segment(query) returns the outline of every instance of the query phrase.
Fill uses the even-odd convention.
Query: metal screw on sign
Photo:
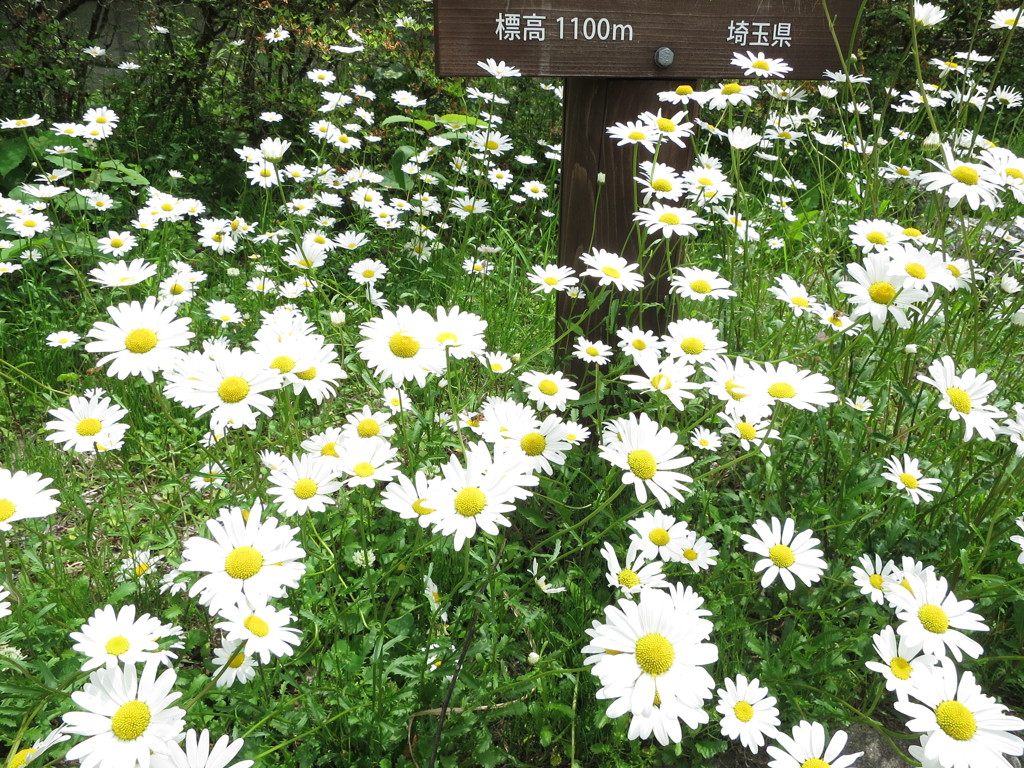
[[[675,56],[673,51],[669,47],[662,46],[657,49],[654,54],[654,62],[657,67],[663,69],[668,68],[674,61]]]

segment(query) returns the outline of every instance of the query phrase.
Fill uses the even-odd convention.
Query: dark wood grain
[[[665,82],[657,80],[570,78],[565,81],[559,241],[559,264],[582,272],[585,268],[579,257],[597,247],[616,253],[631,261],[637,261],[639,245],[633,229],[633,153],[630,147],[618,147],[605,131],[608,126],[636,118],[645,111],[656,111],[662,106],[656,94],[665,89]],[[691,145],[681,148],[667,141],[660,149],[658,161],[682,170],[692,166],[693,156]],[[667,294],[668,283],[663,280],[649,284],[640,295],[629,294],[629,301],[637,305],[642,302],[662,305]],[[556,334],[561,336],[566,328],[565,319],[574,316],[586,302],[577,303],[560,292],[557,302]],[[614,345],[615,338],[603,338],[604,310],[582,322],[584,333]],[[647,329],[657,332],[664,330],[665,315],[653,308],[645,313],[642,323]],[[646,275],[669,274],[672,265],[660,262],[643,264]],[[570,334],[563,339],[556,351],[559,358],[566,359],[576,338]],[[598,195],[598,174],[604,174],[605,181]],[[584,284],[589,294],[596,291],[595,284]],[[583,366],[574,364],[573,374],[580,375]],[[658,251],[655,258],[663,258],[663,251]],[[651,157],[642,151],[642,160]]]

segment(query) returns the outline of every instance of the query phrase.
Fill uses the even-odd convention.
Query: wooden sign
[[[605,77],[681,79],[740,77],[743,71],[729,63],[734,53],[752,51],[784,60],[794,69],[786,79],[819,79],[825,69],[841,70],[839,44],[847,55],[862,0],[574,0],[435,0],[436,69],[440,76],[481,76],[477,62],[488,59],[503,60],[526,76]]]

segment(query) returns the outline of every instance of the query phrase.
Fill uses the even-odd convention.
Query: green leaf
[[[19,135],[10,138],[0,143],[0,176],[5,176],[19,166],[28,154],[29,148],[27,143],[23,137]]]
[[[436,118],[439,123],[451,125],[484,125],[486,124],[483,120],[468,115],[452,114],[446,114]]]
[[[423,119],[416,119],[403,115],[393,115],[386,118],[378,123],[383,126],[391,124],[402,123],[413,123],[425,130],[433,130],[437,127],[437,123]]]

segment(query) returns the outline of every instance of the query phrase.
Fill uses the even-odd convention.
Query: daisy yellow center
[[[796,394],[796,390],[792,385],[786,382],[778,382],[768,387],[768,394],[774,398],[783,399],[792,399]]]
[[[272,176],[272,172],[269,168],[264,168],[260,170],[259,175],[264,178],[268,178],[268,177]]]
[[[656,123],[659,130],[663,132],[670,133],[674,132],[677,127],[673,121],[663,117],[657,119]]]
[[[37,226],[37,222],[32,219],[28,219],[23,222],[24,227],[33,228]]]
[[[128,333],[125,339],[125,348],[130,352],[137,354],[143,354],[149,352],[156,346],[158,339],[155,332],[147,328],[139,328]]]
[[[672,226],[678,225],[681,221],[679,216],[677,214],[670,212],[665,212],[659,217],[658,222]]]
[[[111,719],[111,731],[116,738],[122,741],[134,741],[144,734],[150,724],[151,714],[149,706],[138,699],[127,702],[119,707]]]
[[[690,289],[696,293],[703,294],[711,293],[712,287],[709,281],[701,279],[697,279],[690,283]]]
[[[657,463],[652,453],[643,449],[633,449],[627,456],[627,462],[630,469],[636,476],[642,480],[647,480],[653,477],[657,471]]]
[[[789,546],[781,544],[775,544],[769,550],[769,556],[773,564],[780,568],[789,568],[795,564],[795,556],[792,550]]]
[[[173,211],[173,205],[168,202],[164,202],[160,207],[161,210],[165,212],[169,212]]]
[[[918,480],[912,474],[906,473],[902,473],[899,477],[900,481],[906,488],[913,489],[917,489],[919,485]]]
[[[119,248],[124,245],[124,241],[119,238],[111,238],[109,245],[114,248]]]
[[[714,182],[710,178],[706,177],[701,177],[697,180],[698,184],[704,187],[713,186]]]
[[[458,342],[458,336],[451,332],[443,332],[436,337],[437,341],[442,344],[450,342]]]
[[[906,265],[905,270],[911,277],[918,279],[923,279],[928,275],[926,270],[920,263],[910,263]]]
[[[105,646],[106,653],[115,656],[119,656],[126,652],[130,646],[130,642],[126,637],[118,635],[113,637],[108,640]]]
[[[687,548],[683,550],[683,555],[686,560],[692,562],[698,559],[699,555],[697,551],[691,548]]]
[[[414,357],[420,349],[420,343],[415,339],[407,335],[403,332],[398,332],[391,337],[389,341],[389,350],[397,357],[405,359]]]
[[[304,371],[298,372],[296,375],[300,380],[307,381],[313,380],[316,376],[317,370],[315,366]]]
[[[1005,175],[1008,177],[1019,180],[1024,179],[1024,174],[1020,169],[1014,168],[1006,168],[1004,171]]]
[[[871,587],[877,590],[881,590],[883,583],[883,577],[879,574],[875,573],[870,575],[868,579]]]
[[[918,617],[924,629],[934,634],[943,634],[949,629],[949,619],[946,613],[940,606],[932,604],[925,604],[918,610]]]
[[[521,440],[521,446],[524,452],[529,456],[537,456],[542,454],[546,447],[546,440],[544,436],[536,432],[525,435]]]
[[[672,380],[667,376],[663,374],[656,374],[651,380],[651,386],[658,391],[665,391],[671,388],[672,384]]]
[[[959,182],[968,185],[977,185],[979,181],[979,175],[977,171],[967,166],[960,166],[950,171],[950,174]]]
[[[137,577],[141,577],[150,570],[151,566],[146,563],[140,563],[134,567],[134,572]]]
[[[640,585],[640,579],[636,572],[627,568],[621,570],[618,575],[618,584],[627,588],[631,588]]]
[[[370,462],[358,462],[353,468],[354,474],[360,477],[368,477],[374,474],[375,468]]]
[[[647,349],[647,344],[641,339],[634,339],[631,343],[632,347],[640,351]]]
[[[327,442],[320,450],[320,454],[323,456],[328,456],[339,457],[336,446],[338,444],[335,442]]]
[[[661,527],[652,529],[648,535],[650,541],[657,546],[664,546],[668,544],[671,539],[667,530]]]
[[[807,308],[810,306],[809,302],[806,298],[797,296],[790,299],[791,303],[795,305],[800,307]]]
[[[767,61],[759,60],[752,63],[751,67],[758,70],[767,71],[769,70],[769,65]]]
[[[499,147],[499,143],[493,139],[487,141],[485,145],[487,149],[491,150],[495,150]]]
[[[558,279],[552,276],[549,276],[544,278],[543,282],[548,285],[553,286],[558,284]]]
[[[186,291],[185,287],[178,282],[170,287],[169,292],[170,294],[175,296],[180,295]]]
[[[16,753],[9,764],[8,768],[23,768],[29,757],[37,751],[35,748],[25,748]]]
[[[357,426],[357,434],[363,438],[367,438],[377,436],[380,432],[380,423],[371,418],[367,418],[360,421]]]
[[[545,379],[538,383],[538,390],[545,395],[552,396],[558,392],[558,387],[556,383],[549,379]]]
[[[690,95],[694,93],[693,87],[689,85],[679,85],[674,91],[679,95]]]
[[[592,346],[588,346],[585,350],[586,354],[591,357],[597,357],[600,355],[600,351],[596,347]]]
[[[703,352],[706,347],[701,339],[694,337],[687,337],[681,342],[680,347],[684,352],[690,355],[697,355]]]
[[[952,406],[959,412],[965,414],[971,413],[972,409],[972,404],[971,399],[967,392],[962,389],[954,387],[949,387],[946,392]]]
[[[609,277],[613,278],[617,278],[621,277],[621,272],[613,267],[607,266],[601,268],[602,273]]]
[[[909,679],[912,673],[912,665],[903,657],[896,656],[891,661],[889,665],[891,673],[898,679],[903,680]]]
[[[801,763],[800,768],[831,768],[831,764],[819,758],[811,758]]]
[[[362,271],[362,275],[363,277],[368,279],[373,277],[375,273],[373,270],[367,269]]]
[[[741,92],[741,88],[738,84],[734,83],[730,83],[725,85],[724,85],[720,92],[724,95],[732,95]]]
[[[946,267],[949,272],[955,277],[960,277],[962,273],[958,267],[953,264],[947,264]]]
[[[278,370],[282,373],[287,373],[293,370],[296,361],[288,355],[282,355],[277,357],[271,362],[270,367]]]
[[[742,386],[733,379],[730,379],[724,383],[724,388],[733,399],[738,401],[743,399],[746,395],[742,393]]]
[[[246,618],[242,625],[253,634],[258,637],[266,637],[269,633],[270,628],[267,622],[254,614]]]
[[[643,132],[634,130],[629,133],[627,137],[631,140],[636,141],[640,141],[646,138],[645,134]]]
[[[102,424],[100,420],[95,418],[90,417],[81,420],[76,427],[76,432],[81,436],[93,436],[99,433],[102,428]]]
[[[878,245],[887,245],[888,239],[884,233],[877,231],[872,231],[865,236],[868,242]]]
[[[887,305],[893,301],[896,295],[896,289],[891,283],[880,281],[872,284],[868,289],[869,297],[876,303]]]
[[[251,578],[261,571],[264,560],[263,555],[257,550],[250,546],[241,546],[232,550],[225,558],[225,571],[230,577],[241,580]]]
[[[653,676],[664,675],[671,667],[674,660],[674,649],[670,641],[662,635],[657,633],[649,633],[640,638],[636,643],[635,656],[637,663],[643,671]]]
[[[237,669],[244,663],[245,659],[245,653],[237,653],[228,663],[229,667]]]
[[[970,741],[977,731],[977,723],[974,715],[965,705],[958,701],[948,700],[939,704],[935,711],[937,725],[948,735],[956,741]]]
[[[482,512],[486,505],[486,495],[477,487],[465,487],[456,494],[454,501],[454,507],[457,512],[464,517],[473,517]]]
[[[742,722],[748,722],[753,718],[754,712],[753,707],[746,701],[740,701],[735,704],[733,709],[736,718]]]
[[[905,236],[916,238],[922,236],[922,231],[916,228],[912,227],[908,227],[901,231]]]
[[[250,388],[249,384],[244,378],[237,376],[229,376],[224,379],[218,387],[218,396],[226,403],[237,403],[243,400],[249,394]]]
[[[14,515],[16,508],[13,502],[7,499],[0,498],[0,522],[3,522],[9,519]]]
[[[295,483],[293,490],[296,497],[304,500],[315,496],[318,490],[318,486],[316,482],[308,478],[302,478]]]
[[[499,363],[492,363],[490,367],[493,372],[500,372],[504,370],[504,366]]]
[[[754,440],[757,436],[756,428],[748,422],[739,422],[736,426],[738,432],[741,438],[745,440]]]
[[[669,192],[673,189],[671,182],[665,179],[657,179],[652,182],[651,186],[655,191],[664,192]]]
[[[427,507],[423,504],[426,500],[425,498],[421,498],[412,503],[412,510],[421,516],[429,514],[436,510]]]

